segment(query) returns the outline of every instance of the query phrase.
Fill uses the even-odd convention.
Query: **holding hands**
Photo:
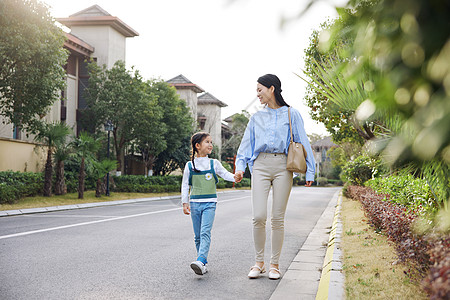
[[[238,171],[234,174],[235,182],[238,183],[242,180],[244,172],[242,171]]]

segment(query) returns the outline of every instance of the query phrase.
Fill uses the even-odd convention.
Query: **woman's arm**
[[[244,172],[246,168],[247,163],[251,158],[253,154],[254,140],[254,119],[252,115],[248,123],[240,144],[239,148],[237,152],[235,166],[236,173],[240,172],[240,171]]]

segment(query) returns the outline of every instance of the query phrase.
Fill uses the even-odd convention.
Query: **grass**
[[[367,223],[359,202],[343,197],[342,208],[343,233],[341,246],[343,250],[343,269],[345,277],[345,283],[346,299],[357,299],[361,300],[368,299],[428,299],[426,294],[417,283],[411,281],[405,274],[407,267],[401,264],[396,264],[397,258],[395,251],[388,241],[386,237],[373,231]]]
[[[84,199],[78,199],[78,193],[71,193],[61,196],[44,197],[44,196],[27,197],[19,200],[13,204],[0,204],[0,211],[5,210],[14,210],[30,208],[34,208],[54,206],[69,205],[88,203],[102,202],[119,200],[123,200],[141,198],[160,197],[180,195],[180,192],[162,193],[113,193],[108,197],[103,195],[99,198],[95,197],[95,191],[86,191],[84,194]],[[234,189],[218,189],[218,191],[232,190]],[[247,188],[236,188],[239,189],[249,189]]]

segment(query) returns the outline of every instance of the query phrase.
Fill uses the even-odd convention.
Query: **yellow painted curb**
[[[331,264],[333,257],[335,246],[335,241],[337,226],[341,209],[342,195],[339,195],[332,226],[330,233],[329,240],[325,257],[318,289],[315,300],[324,300],[328,299],[329,289],[331,274],[331,268],[332,264]]]

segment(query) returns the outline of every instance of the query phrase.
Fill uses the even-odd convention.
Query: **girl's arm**
[[[216,174],[223,178],[224,180],[228,181],[235,182],[235,178],[233,174],[227,171],[223,166],[218,160],[214,159],[214,167]]]
[[[188,165],[188,163],[186,163],[183,174],[181,189],[181,200],[183,204],[185,203],[189,204],[189,177],[190,173]]]

